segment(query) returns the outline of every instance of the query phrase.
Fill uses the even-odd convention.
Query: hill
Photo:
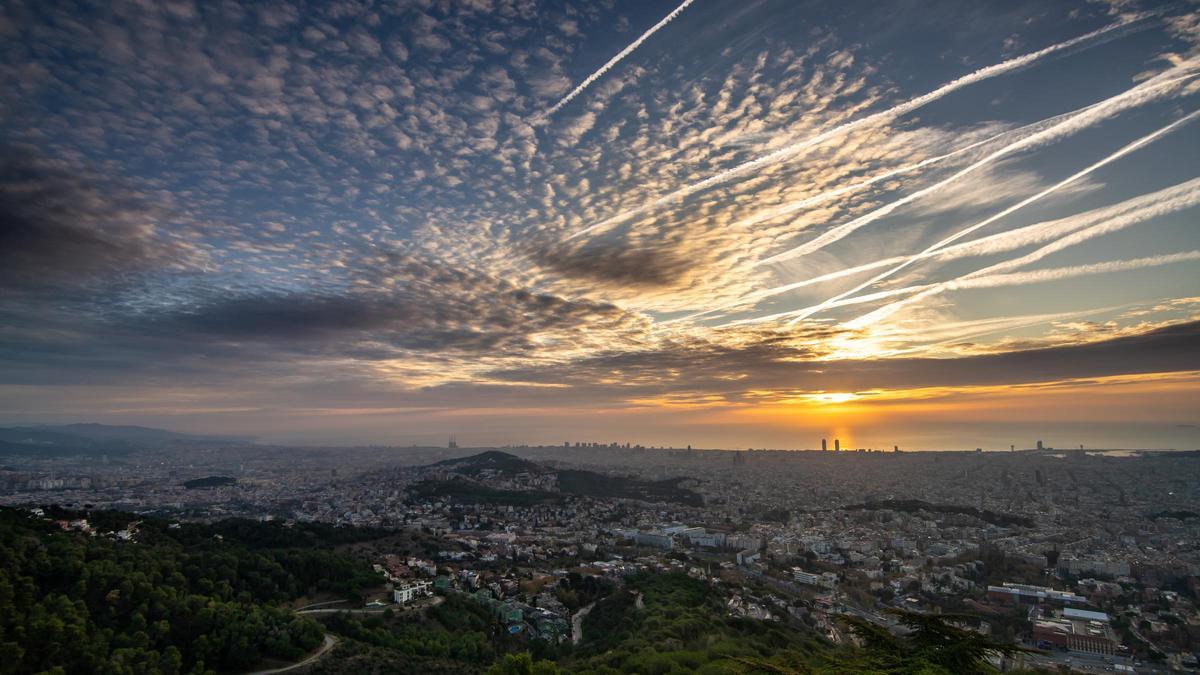
[[[668,502],[696,506],[704,505],[700,494],[679,486],[684,479],[671,479],[659,481],[648,481],[626,476],[611,476],[586,470],[556,468],[541,464],[499,450],[489,450],[473,456],[444,460],[424,467],[446,471],[477,481],[485,472],[492,472],[498,477],[512,478],[520,474],[535,476],[554,475],[560,494],[604,498],[636,499],[651,502]],[[432,485],[425,485],[420,490],[421,496],[432,496],[431,489],[451,490],[473,502],[484,501],[481,496],[485,493],[484,484],[476,488],[466,488],[467,481],[453,482],[440,481]],[[532,492],[540,495],[533,501],[542,501],[548,493],[539,488],[525,491],[503,490],[509,493]],[[528,502],[507,494],[494,495],[498,498]]]
[[[25,456],[118,455],[141,449],[151,449],[168,445],[218,444],[243,444],[249,442],[245,438],[186,434],[146,427],[130,426],[117,426],[89,423],[55,426],[26,426],[0,427],[0,455]]]
[[[49,430],[99,441],[111,440],[138,444],[173,443],[187,442],[200,443],[244,444],[253,441],[251,437],[181,433],[157,428],[128,425],[109,425],[94,423],[75,423],[67,425],[40,427]]]
[[[562,496],[553,492],[533,490],[511,490],[491,488],[482,483],[459,478],[447,480],[427,480],[416,484],[411,490],[414,496],[432,499],[447,498],[459,503],[472,504],[489,504],[511,506],[530,506],[541,503],[560,501]]]
[[[369,540],[382,535],[377,531],[298,524],[290,529],[281,524],[234,521],[173,527],[167,521],[118,512],[80,513],[49,507],[44,518],[24,510],[0,508],[0,541],[6,542],[0,561],[0,673],[207,673],[252,671],[265,659],[298,660],[322,642],[324,630],[319,623],[280,607],[282,603],[314,592],[353,597],[382,581],[367,563],[334,551],[334,544],[351,539]],[[133,542],[63,530],[55,521],[84,518],[100,533],[123,527],[135,532]]]
[[[181,483],[187,489],[199,489],[217,487],[228,485],[236,484],[237,480],[235,478],[222,476],[209,476],[190,480]]]
[[[430,467],[439,467],[465,475],[477,475],[486,470],[494,471],[506,474],[529,473],[548,473],[548,469],[539,464],[502,451],[491,450],[467,457],[450,459],[434,463]]]

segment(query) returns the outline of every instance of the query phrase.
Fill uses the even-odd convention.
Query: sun
[[[809,397],[812,402],[824,404],[839,404],[848,402],[859,398],[858,394],[843,392],[821,392],[823,393],[814,394]]]

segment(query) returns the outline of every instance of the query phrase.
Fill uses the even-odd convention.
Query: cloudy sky
[[[687,0],[433,0],[301,2],[8,0],[0,10],[0,423],[95,421],[262,435],[266,440],[313,443],[441,443],[450,432],[469,445],[597,440],[717,447],[815,448],[824,435],[854,447],[963,448],[1031,445],[1200,448],[1200,6],[1197,2]]]

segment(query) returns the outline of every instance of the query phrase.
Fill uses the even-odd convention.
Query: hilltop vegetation
[[[323,624],[280,607],[286,601],[324,591],[352,598],[380,581],[366,563],[333,550],[336,544],[371,541],[387,533],[373,530],[232,520],[211,524],[174,524],[118,512],[88,513],[95,529],[136,531],[136,542],[63,530],[55,519],[79,518],[80,514],[50,508],[46,519],[23,510],[0,509],[0,653],[0,673],[210,673],[249,671],[268,659],[293,662],[318,646],[325,631],[339,636],[339,646],[312,666],[312,673],[380,673],[393,672],[509,674],[720,673],[922,673],[929,675],[992,673],[985,656],[1014,650],[949,624],[951,617],[899,613],[912,634],[900,639],[869,623],[851,619],[845,622],[863,646],[832,645],[810,632],[779,622],[730,617],[725,588],[678,573],[636,575],[615,588],[607,582],[583,622],[583,642],[557,645],[507,633],[487,605],[454,591],[424,612],[322,615]],[[570,579],[563,579],[560,590],[570,591]]]
[[[229,485],[236,484],[237,480],[231,477],[217,476],[210,476],[206,477],[185,481],[182,485],[187,489],[199,489],[224,486]]]
[[[196,673],[249,670],[266,657],[293,661],[319,645],[324,631],[318,623],[280,608],[279,604],[310,592],[327,591],[351,595],[379,582],[368,566],[320,545],[321,537],[301,526],[292,532],[280,525],[233,522],[211,527],[193,524],[172,529],[165,520],[136,520],[129,514],[106,512],[92,515],[98,530],[112,527],[133,528],[138,542],[63,530],[57,524],[20,510],[0,508],[0,644],[0,673],[59,672],[82,673]],[[52,510],[51,518],[78,518],[84,514]],[[350,536],[375,537],[370,531],[356,531]]]
[[[508,490],[492,488],[484,484],[456,477],[448,480],[428,480],[415,484],[411,490],[414,496],[424,498],[448,498],[456,502],[468,504],[490,504],[508,506],[531,506],[541,503],[561,501],[561,494],[546,491],[530,490]]]
[[[559,498],[563,495],[632,499],[653,502],[671,502],[694,506],[704,505],[700,494],[679,486],[684,479],[648,481],[626,476],[616,477],[585,470],[569,469],[558,469],[527,460],[505,452],[492,450],[468,457],[440,461],[428,466],[457,474],[461,478],[451,481],[427,481],[417,486],[413,492],[419,496],[447,496],[466,503],[477,503],[485,501],[507,505],[527,505]],[[519,474],[542,475],[554,474],[558,487],[558,493],[536,490],[494,490],[479,481],[485,470],[509,478]]]
[[[635,499],[652,502],[671,502],[694,506],[703,506],[703,498],[696,492],[680,487],[681,479],[671,479],[659,481],[646,481],[622,477],[612,477],[588,471],[574,470],[558,470],[559,490],[571,494],[604,498],[618,498]]]

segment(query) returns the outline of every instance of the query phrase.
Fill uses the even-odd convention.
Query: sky
[[[452,432],[464,446],[591,441],[725,448],[817,448],[823,436],[849,447],[1006,450],[1034,445],[1198,449],[1200,435],[1200,3],[1139,1],[775,0],[430,0],[301,2],[10,0],[0,5],[0,424],[100,422],[255,435],[266,441],[303,444],[441,444]]]

